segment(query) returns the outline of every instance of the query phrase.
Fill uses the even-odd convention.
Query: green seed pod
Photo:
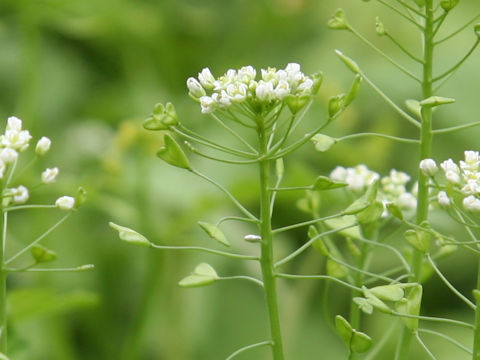
[[[380,311],[388,314],[392,313],[392,310],[381,300],[376,296],[368,289],[364,286],[362,286],[362,290],[365,297],[372,306],[376,309]]]
[[[452,98],[448,98],[436,96],[433,96],[423,100],[419,103],[421,107],[436,107],[442,105],[454,103],[456,100]]]
[[[480,38],[480,22],[478,25],[477,23],[474,27],[474,31],[476,35]]]
[[[345,109],[345,94],[341,94],[334,96],[330,97],[328,105],[328,110],[329,118],[331,119],[337,115]]]
[[[349,273],[348,269],[344,266],[333,261],[329,259],[328,258],[326,265],[326,269],[327,275],[340,279],[345,278],[348,274]]]
[[[406,239],[412,246],[418,250],[423,253],[427,253],[429,251],[430,247],[430,238],[431,238],[430,234],[424,231],[418,230],[407,230],[404,235]]]
[[[315,134],[317,135],[313,136],[311,140],[314,144],[315,150],[322,152],[324,152],[328,150],[336,143],[335,139],[329,136],[321,134]]]
[[[344,30],[349,29],[349,25],[346,18],[345,11],[340,8],[336,10],[334,15],[332,16],[328,22],[328,26],[330,29],[339,30]]]
[[[296,114],[298,112],[307,104],[310,99],[310,96],[302,96],[288,95],[285,100],[288,107],[292,113],[292,114]]]
[[[351,104],[353,101],[357,96],[359,92],[361,84],[363,80],[362,76],[358,74],[355,77],[350,89],[346,96],[345,101],[345,107]]]
[[[354,297],[353,300],[357,305],[361,311],[369,315],[371,315],[373,312],[373,307],[368,301],[368,300],[362,297]]]
[[[309,77],[311,77],[313,81],[312,91],[311,89],[313,95],[316,95],[318,92],[320,88],[323,81],[323,73],[321,72],[313,74]]]
[[[397,284],[393,284],[395,285],[387,285],[379,286],[369,289],[371,292],[373,294],[380,299],[386,301],[393,301],[395,302],[401,300],[404,296],[404,291],[402,287]]]
[[[157,156],[161,159],[170,164],[174,166],[186,169],[191,171],[191,167],[187,158],[185,154],[181,148],[178,144],[169,134],[165,134],[164,139],[164,146],[157,152]]]
[[[336,53],[348,68],[355,73],[360,73],[360,69],[356,62],[354,61],[350,58],[346,56],[339,50],[335,50]]]
[[[42,263],[54,261],[57,257],[57,256],[55,252],[41,245],[37,244],[31,248],[31,254],[34,259],[37,263]]]
[[[206,222],[198,221],[198,225],[206,232],[209,237],[217,241],[223,245],[227,246],[231,246],[227,239],[226,237],[220,229],[214,225],[210,224]]]
[[[352,352],[357,353],[362,353],[367,351],[371,348],[372,344],[372,339],[366,334],[365,333],[354,330],[353,331],[352,338],[350,344],[350,348]]]
[[[379,36],[383,36],[387,34],[387,32],[384,25],[380,20],[379,17],[376,17],[376,23],[375,28],[376,32]]]
[[[145,237],[139,233],[129,228],[121,226],[112,222],[109,222],[109,226],[118,232],[120,239],[128,243],[139,246],[144,247],[150,247],[151,245],[150,241]]]
[[[313,190],[329,190],[348,186],[348,184],[339,182],[336,182],[327,177],[323,176],[322,176],[317,177],[317,178],[312,186]]]
[[[416,316],[420,315],[420,309],[422,297],[422,286],[418,284],[412,287],[407,296],[406,299],[402,299],[396,303],[396,311],[400,313]],[[418,329],[419,319],[402,317],[402,319],[408,329],[409,328],[413,332]]]
[[[441,1],[440,5],[445,12],[448,12],[458,5],[458,4],[460,0],[445,0]]]
[[[219,278],[215,270],[209,264],[205,263],[200,263],[202,264],[197,265],[192,274],[186,277],[179,282],[179,286],[184,287],[196,287],[205,286],[213,283],[219,279]]]

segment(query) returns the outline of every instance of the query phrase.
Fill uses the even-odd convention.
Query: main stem
[[[477,306],[475,314],[475,326],[474,335],[473,354],[472,359],[475,360],[480,360],[480,310],[479,312],[480,306],[480,299],[478,299],[478,295],[474,297],[477,298],[476,305]],[[480,291],[480,257],[478,262],[477,277],[477,291]]]
[[[263,278],[266,301],[268,310],[272,343],[273,360],[283,360],[284,356],[279,316],[278,302],[277,295],[273,256],[273,237],[271,223],[271,207],[269,187],[270,165],[270,160],[261,160],[259,164],[260,190],[260,231],[262,240],[261,245],[261,257],[260,261]],[[267,154],[267,140],[263,122],[263,119],[259,119],[257,131],[258,132],[260,155]]]
[[[426,18],[425,23],[423,43],[424,51],[424,60],[422,86],[422,92],[423,100],[433,96],[433,64],[434,42],[434,11],[433,0],[425,0],[425,12]],[[422,116],[420,143],[420,160],[431,157],[432,147],[432,107],[424,107],[421,112]],[[428,184],[429,178],[419,170],[418,175],[418,196],[416,222],[419,224],[428,219],[428,209],[429,205],[428,192]],[[410,343],[413,336],[412,332],[406,327],[404,327],[399,346],[397,349],[396,360],[404,360],[408,358]],[[421,275],[422,254],[418,250],[414,249],[412,261],[412,273],[411,282],[419,282]]]
[[[2,205],[0,201],[0,353],[7,354],[7,272],[5,269],[5,241],[3,227],[4,229],[4,213]],[[0,192],[1,194],[4,187],[0,186]]]

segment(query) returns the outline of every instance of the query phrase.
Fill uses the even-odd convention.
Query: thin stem
[[[24,248],[8,259],[4,264],[7,265],[20,256],[29,250],[35,245],[45,238],[47,236],[63,223],[72,213],[70,211],[69,213],[65,215],[56,223],[41,235],[28,245]]]
[[[389,62],[396,67],[405,74],[413,79],[418,82],[421,83],[421,79],[419,78],[407,69],[401,65],[397,63],[397,62],[387,55],[359,33],[356,29],[350,26],[349,27],[348,29],[362,41],[371,48],[383,57]]]
[[[417,10],[413,7],[406,3],[402,0],[395,0],[398,2],[407,9],[412,12],[419,16],[424,18],[425,16],[426,15],[422,13]]]
[[[396,328],[396,324],[394,323],[390,325],[388,330],[387,331],[383,333],[382,338],[378,341],[374,343],[375,346],[370,350],[368,354],[364,359],[365,360],[371,360],[375,359],[376,355],[382,350],[384,346],[387,342],[392,334],[394,329]]]
[[[216,250],[208,248],[195,246],[169,246],[163,245],[151,244],[150,246],[153,248],[163,250],[179,250],[196,251],[209,253],[226,257],[235,259],[246,260],[253,260],[258,261],[260,257],[232,253]]]
[[[419,328],[417,332],[421,332],[431,334],[442,338],[448,341],[459,348],[471,355],[473,354],[472,350],[462,344],[449,336],[433,330]]]
[[[416,127],[420,129],[421,125],[418,121],[403,110],[392,100],[379,88],[362,72],[360,74],[364,79],[373,89],[376,92],[397,112],[404,118]]]
[[[435,134],[445,134],[470,128],[473,127],[479,126],[480,125],[480,121],[476,121],[468,124],[451,127],[442,129],[433,130],[432,133]]]
[[[464,57],[455,65],[450,69],[444,73],[436,77],[431,81],[436,82],[447,76],[457,70],[471,55],[475,50],[480,43],[480,38],[477,38],[477,39],[474,44]]]
[[[409,314],[392,311],[390,315],[409,318],[427,321],[436,322],[446,323],[463,327],[471,329],[475,328],[474,327],[473,325],[468,323],[452,319],[447,318],[431,317],[423,316],[411,315]]]
[[[408,16],[401,11],[395,7],[382,0],[376,0],[380,3],[389,8],[408,21],[414,25],[420,28],[422,28],[423,27],[419,24],[412,18]]]
[[[92,264],[85,264],[87,265],[76,266],[78,267],[66,268],[26,268],[18,269],[10,268],[4,269],[8,272],[80,272],[94,269],[94,265]]]
[[[313,280],[332,280],[330,281],[336,282],[345,286],[351,289],[359,291],[362,291],[362,289],[347,282],[341,280],[332,276],[326,275],[299,275],[293,274],[277,273],[276,276],[280,278],[287,279],[292,279]]]
[[[238,280],[236,279],[246,280],[254,283],[261,286],[263,288],[264,286],[263,282],[260,280],[253,277],[247,276],[238,275],[238,276],[220,277],[219,276],[219,280]]]
[[[361,274],[367,275],[377,280],[382,280],[387,282],[388,283],[393,283],[397,282],[393,279],[377,274],[364,270],[349,264],[348,263],[334,257],[330,256],[329,257],[330,260],[339,264],[343,266]]]
[[[242,143],[250,150],[254,152],[256,152],[256,149],[251,145],[242,137],[235,131],[228,126],[217,116],[213,113],[209,114],[226,130],[233,136],[239,140]]]
[[[419,343],[427,353],[430,357],[430,358],[434,360],[438,360],[434,355],[424,343],[420,337],[418,333],[419,332],[415,332],[415,336],[416,338]]]
[[[353,224],[347,226],[330,230],[319,234],[315,236],[308,241],[296,250],[284,258],[276,262],[274,266],[276,268],[292,260],[299,255],[309,248],[314,242],[323,237],[352,227],[357,226],[357,224]]]
[[[439,40],[434,44],[436,45],[440,44],[450,39],[458,34],[471,25],[480,18],[480,14],[478,14],[472,19],[464,25],[457,30],[455,31],[451,34],[445,37],[440,40]]]
[[[240,217],[234,216],[227,216],[218,220],[216,224],[217,227],[223,223],[223,222],[230,221],[235,221],[251,223],[258,223],[258,221],[253,219]]]
[[[230,360],[232,359],[239,354],[251,349],[269,345],[271,346],[273,345],[272,341],[266,341],[262,342],[246,346],[236,351],[226,358],[226,360]]]
[[[271,214],[272,214],[270,193],[268,189],[269,188],[270,168],[270,160],[261,160],[259,164],[260,202],[260,234],[262,239],[261,246],[261,258],[260,260],[266,300],[269,317],[270,330],[272,341],[272,352],[274,360],[283,360],[284,358],[282,339],[279,314],[275,274],[274,275],[273,244],[273,234],[271,224]],[[264,126],[263,118],[259,116],[257,123],[258,125],[257,131],[260,152],[263,156],[268,153],[267,144],[268,140]]]
[[[196,175],[204,179],[214,185],[229,197],[231,200],[240,210],[242,212],[249,218],[256,221],[260,221],[250,212],[223,186],[212,179],[201,173],[193,169],[192,168],[191,172]]]
[[[238,165],[246,165],[255,163],[259,160],[256,159],[248,160],[242,160],[244,161],[238,160],[234,160],[224,159],[208,155],[199,151],[190,143],[186,141],[185,140],[185,145],[188,147],[191,152],[200,156],[214,161],[231,164]]]
[[[0,353],[7,354],[7,272],[5,268],[6,263],[5,258],[6,239],[7,215],[3,210],[3,206],[0,200],[0,227],[1,231],[0,242]],[[0,182],[0,193],[4,192],[3,191],[3,183]]]
[[[29,209],[42,209],[57,208],[57,206],[55,205],[22,205],[18,206],[13,206],[4,208],[5,213],[6,212],[10,212],[18,210]]]
[[[420,142],[419,140],[415,139],[410,139],[393,136],[385,134],[377,133],[357,133],[355,134],[347,135],[339,138],[335,138],[336,142],[339,142],[356,138],[371,136],[376,137],[383,138],[395,141],[402,143],[415,144],[419,144]]]
[[[433,260],[429,254],[427,254],[426,257],[432,267],[439,277],[450,290],[466,304],[472,309],[476,312],[476,307],[474,303],[473,303],[456,289],[441,272],[438,268]]]
[[[387,32],[386,35],[395,45],[409,57],[415,61],[421,64],[423,64],[423,60],[416,56],[395,39],[391,34]]]
[[[279,228],[273,230],[272,233],[275,234],[295,229],[301,227],[312,225],[322,221],[338,217],[343,216],[343,213],[338,213],[340,214],[336,214],[328,216],[307,221]]]

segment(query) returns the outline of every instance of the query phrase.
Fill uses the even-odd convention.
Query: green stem
[[[0,353],[7,354],[7,271],[5,268],[5,262],[6,228],[5,214],[3,210],[3,207],[0,203],[0,227],[1,231],[0,240],[0,305]],[[2,191],[2,187],[0,187],[0,192]]]
[[[424,52],[422,88],[422,92],[423,100],[433,96],[433,66],[434,42],[434,19],[433,0],[425,0],[425,22],[423,43]],[[431,157],[432,141],[433,136],[432,129],[432,108],[428,107],[424,107],[421,112],[422,116],[420,142],[420,160]],[[418,176],[418,197],[416,223],[419,224],[428,219],[429,193],[428,185],[429,181],[429,177],[424,174],[419,169]],[[409,349],[413,334],[410,329],[404,327],[397,350],[395,360],[405,360],[409,358]],[[409,282],[419,282],[421,275],[422,254],[414,248],[411,266],[412,275]]]
[[[284,360],[282,338],[280,324],[277,294],[273,255],[273,234],[271,224],[271,205],[269,188],[270,164],[270,160],[261,160],[259,164],[260,196],[260,232],[262,240],[261,245],[261,258],[260,260],[266,300],[269,315],[270,329],[272,341],[272,352],[274,360]],[[267,136],[264,128],[263,120],[261,117],[258,122],[258,126],[257,130],[258,134],[260,154],[263,155],[267,153]]]
[[[476,301],[477,307],[475,317],[474,342],[473,340],[473,355],[472,359],[475,360],[480,360],[480,310],[479,312],[480,299],[476,299],[478,300]],[[480,257],[478,262],[477,277],[477,290],[480,290]]]

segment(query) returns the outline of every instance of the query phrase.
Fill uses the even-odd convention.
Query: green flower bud
[[[174,105],[171,103],[167,103],[165,107],[162,103],[159,103],[154,106],[153,114],[146,119],[143,123],[143,127],[147,130],[157,131],[162,130],[166,130],[170,127],[178,124],[178,117]]]
[[[355,73],[360,73],[360,69],[356,62],[354,61],[350,58],[346,56],[339,50],[335,50],[336,53],[348,68]]]
[[[340,8],[336,10],[334,15],[332,16],[328,22],[328,26],[330,29],[341,30],[349,29],[349,25],[346,18],[345,11]]]
[[[311,140],[314,144],[314,146],[317,151],[324,152],[328,150],[336,143],[335,139],[329,136],[321,134],[317,134],[313,136]]]
[[[109,222],[109,226],[118,232],[120,239],[128,243],[139,246],[145,247],[149,247],[152,245],[151,244],[149,240],[139,233],[129,228],[121,226],[112,222]]]
[[[197,265],[192,274],[186,277],[179,282],[179,286],[184,287],[196,287],[205,286],[215,282],[219,279],[219,278],[215,270],[209,264],[205,263],[200,263],[202,264]]]
[[[328,112],[330,119],[334,117],[344,110],[345,108],[345,94],[341,94],[334,96],[330,97],[328,105]]]
[[[296,114],[298,112],[307,104],[310,99],[310,96],[302,96],[288,95],[285,100],[288,107],[292,113],[292,114]]]
[[[198,220],[198,225],[206,232],[209,237],[213,239],[226,246],[230,246],[230,244],[227,239],[226,237],[220,229],[214,225],[205,222],[199,221]]]
[[[478,25],[477,23],[474,27],[474,31],[476,35],[480,38],[480,22]]]
[[[170,164],[174,166],[186,169],[191,171],[191,167],[187,158],[185,154],[181,148],[178,144],[169,134],[165,134],[164,139],[164,146],[158,151],[156,155],[161,159]]]
[[[56,253],[53,251],[41,245],[37,244],[31,248],[31,254],[34,259],[36,263],[42,263],[54,261],[57,257]]]
[[[75,203],[74,207],[77,208],[84,204],[87,198],[87,192],[83,187],[79,187],[77,191],[77,193],[75,197]]]
[[[379,36],[383,36],[387,34],[387,32],[385,28],[383,23],[380,21],[379,17],[376,17],[376,23],[375,28],[376,32]]]
[[[320,88],[323,81],[323,73],[321,72],[313,74],[310,76],[313,81],[312,91],[311,89],[311,91],[313,95],[317,94]]]
[[[440,5],[445,12],[448,12],[458,5],[458,4],[460,0],[445,0],[441,1]]]

